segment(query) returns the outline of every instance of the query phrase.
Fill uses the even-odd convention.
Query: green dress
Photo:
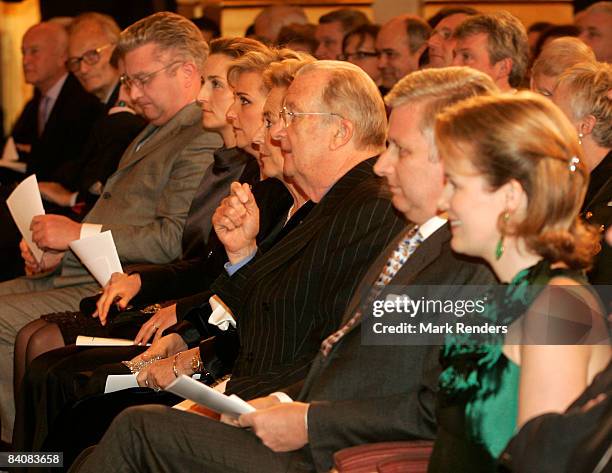
[[[520,368],[503,354],[503,335],[491,335],[486,343],[474,341],[470,335],[447,335],[440,357],[443,370],[439,379],[439,391],[437,408],[438,433],[428,472],[471,472],[496,472],[496,459],[504,449],[510,439],[515,433],[518,410],[518,399]],[[524,314],[541,291],[553,277],[564,276],[586,285],[586,279],[578,271],[550,269],[550,262],[544,260],[531,267],[522,271],[505,287],[503,298],[490,298],[483,317],[493,322],[504,325],[510,325]]]

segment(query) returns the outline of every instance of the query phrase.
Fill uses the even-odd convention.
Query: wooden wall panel
[[[507,10],[516,16],[528,27],[533,23],[539,21],[546,21],[557,24],[573,23],[573,5],[571,1],[547,1],[543,0],[523,1],[442,1],[429,0],[424,2],[423,11],[423,17],[428,18],[434,14],[440,9],[446,6],[451,6],[459,4],[470,6],[484,12],[492,12],[500,10]]]

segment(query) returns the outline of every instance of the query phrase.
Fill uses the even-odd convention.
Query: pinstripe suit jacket
[[[182,232],[192,199],[204,172],[213,162],[213,151],[223,144],[218,134],[204,131],[201,126],[201,112],[197,104],[191,103],[178,112],[171,120],[161,127],[139,148],[139,144],[155,128],[150,124],[137,136],[124,153],[117,169],[108,179],[101,196],[83,221],[103,225],[103,230],[111,230],[122,263],[167,263],[180,257]],[[90,277],[73,253],[68,251],[63,259],[61,275],[56,278],[55,286],[64,286],[91,281]]]
[[[247,398],[265,394],[303,378],[323,338],[336,329],[357,285],[373,261],[403,226],[403,221],[394,210],[382,181],[372,173],[373,158],[356,166],[334,185],[303,222],[265,253],[260,255],[230,278],[225,273],[211,287],[229,306],[237,318],[240,351],[234,365],[228,391],[239,393]]]

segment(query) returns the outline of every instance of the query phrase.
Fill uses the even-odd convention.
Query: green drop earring
[[[496,260],[499,260],[502,256],[504,252],[504,233],[505,227],[510,218],[510,214],[507,210],[503,215],[503,226],[500,237],[497,243],[495,251],[495,256]]]

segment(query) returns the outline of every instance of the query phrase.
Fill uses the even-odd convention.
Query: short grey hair
[[[138,21],[122,32],[117,47],[119,56],[123,58],[129,52],[147,44],[152,44],[156,45],[160,53],[170,52],[174,58],[193,62],[199,71],[203,71],[203,66],[208,56],[209,48],[200,31],[194,23],[180,15],[168,12],[161,12],[149,16]]]
[[[385,97],[385,102],[389,107],[394,108],[407,104],[419,104],[424,106],[419,128],[424,137],[428,140],[432,151],[431,158],[437,155],[435,151],[434,132],[435,121],[438,114],[448,107],[470,97],[485,95],[492,95],[500,91],[490,76],[480,71],[467,67],[454,66],[442,68],[420,70],[409,74],[396,83],[389,93]]]
[[[83,27],[87,25],[94,24],[105,34],[109,42],[113,43],[117,43],[119,39],[121,31],[115,20],[108,15],[95,12],[87,12],[76,16],[69,26],[68,31],[70,35],[73,35]]]
[[[387,126],[386,113],[383,100],[376,85],[368,75],[359,67],[345,61],[319,60],[303,66],[295,75],[295,78],[305,74],[320,71],[324,71],[328,76],[325,86],[320,93],[321,103],[331,111],[352,122],[356,126],[354,135],[356,147],[360,149],[379,149],[384,146]]]
[[[569,107],[574,119],[579,120],[589,115],[593,116],[596,120],[592,133],[595,142],[600,146],[606,148],[612,148],[612,65],[601,62],[586,62],[575,65],[564,72],[559,78],[557,87],[566,87],[567,91]]]

